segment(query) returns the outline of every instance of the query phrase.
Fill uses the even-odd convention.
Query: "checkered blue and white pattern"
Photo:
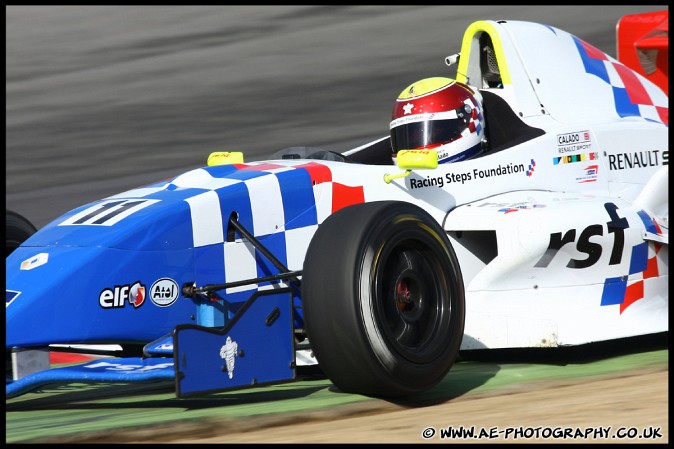
[[[601,301],[601,306],[619,305],[619,311],[621,315],[625,309],[635,302],[645,297],[652,297],[645,291],[648,287],[644,280],[666,274],[667,265],[666,261],[661,260],[661,243],[646,241],[632,247],[629,271],[627,275],[615,278],[609,278],[605,280]],[[647,232],[658,235],[662,235],[662,231],[654,220],[643,211],[639,211],[638,214],[642,221]]]
[[[193,245],[195,253],[195,274],[197,285],[228,283],[276,274],[280,271],[237,232],[234,238],[227,239],[228,220],[233,212],[238,220],[252,234],[283,264],[291,270],[301,270],[308,245],[320,222],[337,210],[348,205],[365,201],[362,186],[352,187],[333,181],[330,168],[318,162],[283,162],[276,163],[260,162],[209,167],[192,170],[168,182],[123,193],[118,197],[178,198],[189,206]],[[246,292],[257,289],[271,289],[285,283],[252,284],[228,289],[227,295]]]
[[[573,36],[573,38],[584,65],[586,72],[596,76],[612,87],[616,111],[620,117],[641,117],[648,120],[668,125],[668,97],[654,85],[650,83],[643,77],[589,44]]]

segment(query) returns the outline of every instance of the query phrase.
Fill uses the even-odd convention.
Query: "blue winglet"
[[[51,369],[35,373],[11,382],[6,385],[6,399],[11,398],[50,384],[111,382],[134,383],[164,381],[175,379],[174,363],[172,358],[111,358],[91,361],[84,364]]]
[[[173,332],[172,332],[144,346],[143,353],[146,357],[173,357]]]

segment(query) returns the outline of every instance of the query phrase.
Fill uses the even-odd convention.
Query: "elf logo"
[[[120,308],[124,308],[127,302],[135,308],[139,308],[144,302],[146,294],[146,287],[137,280],[134,284],[118,285],[111,289],[109,288],[103,290],[99,295],[99,304],[103,309]]]
[[[153,283],[150,289],[150,299],[156,306],[165,307],[172,305],[177,300],[179,291],[177,282],[169,278],[161,278]]]

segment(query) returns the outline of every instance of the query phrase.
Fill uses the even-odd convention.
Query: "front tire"
[[[379,201],[350,206],[331,215],[320,225],[309,246],[303,268],[302,293],[306,332],[320,367],[332,382],[343,391],[374,396],[397,397],[418,393],[433,387],[444,378],[456,359],[463,336],[465,312],[464,286],[458,261],[444,230],[428,213],[414,204],[395,201]]]

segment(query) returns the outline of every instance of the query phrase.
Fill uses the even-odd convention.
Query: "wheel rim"
[[[449,326],[449,291],[443,281],[444,277],[437,273],[445,273],[448,268],[441,261],[439,254],[427,242],[416,240],[404,240],[397,242],[387,242],[381,254],[381,261],[375,272],[375,313],[389,348],[412,362],[425,363],[443,353],[445,344],[443,339],[438,337],[438,330],[442,326]],[[437,240],[430,243],[437,245]]]

